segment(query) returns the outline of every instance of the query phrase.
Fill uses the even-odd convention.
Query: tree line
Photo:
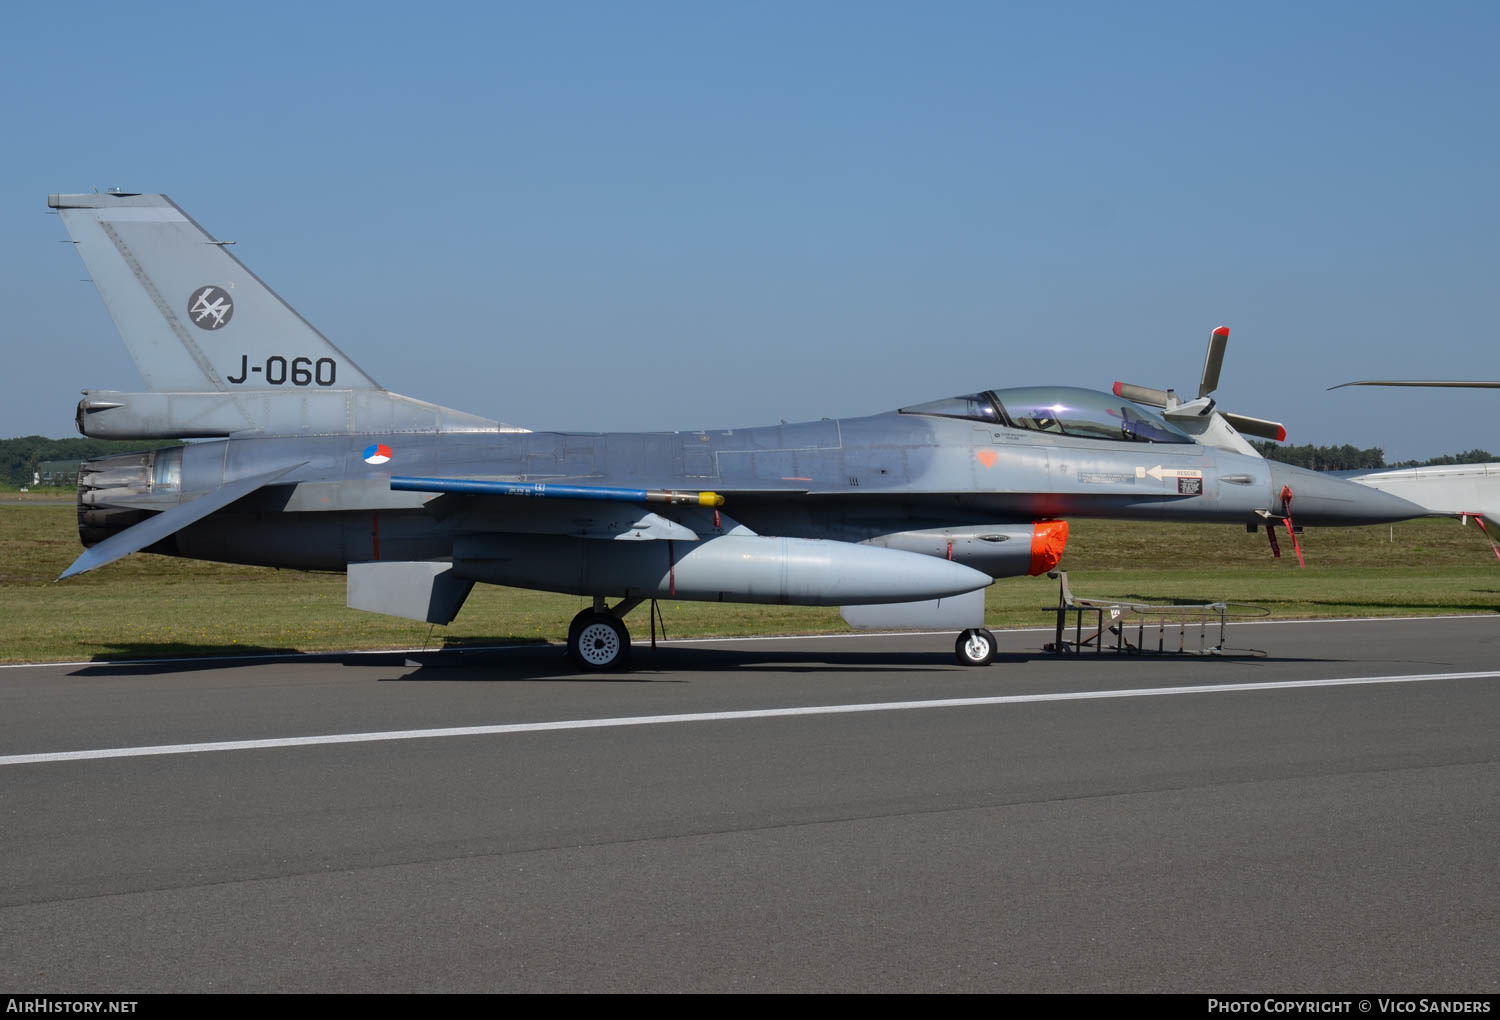
[[[146,441],[117,441],[83,438],[53,439],[35,435],[0,440],[0,476],[7,485],[18,487],[30,485],[38,464],[47,461],[73,461],[179,445],[178,440]]]
[[[1446,455],[1425,460],[1407,460],[1389,464],[1385,461],[1383,448],[1377,447],[1362,449],[1347,444],[1339,446],[1295,445],[1281,445],[1267,441],[1251,441],[1264,458],[1318,471],[1363,470],[1477,463],[1483,463],[1497,460],[1496,456],[1483,449],[1473,449],[1462,453]]]

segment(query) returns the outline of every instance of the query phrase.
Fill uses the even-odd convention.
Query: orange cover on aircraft
[[[1057,520],[1036,522],[1034,526],[1028,575],[1035,576],[1043,574],[1055,568],[1062,558],[1067,542],[1069,526],[1066,521]]]

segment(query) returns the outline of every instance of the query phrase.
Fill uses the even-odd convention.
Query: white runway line
[[[1376,677],[1336,678],[1312,680],[1052,693],[971,698],[761,709],[754,710],[572,720],[415,730],[342,734],[71,751],[0,756],[0,766],[101,759],[295,747],[621,727],[879,712],[1198,694],[1236,693],[1326,687],[1415,683],[1438,680],[1500,679],[1500,671],[1485,671]]]

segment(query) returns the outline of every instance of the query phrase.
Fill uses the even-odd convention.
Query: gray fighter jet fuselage
[[[52,196],[151,392],[86,391],[77,418],[84,434],[125,438],[195,437],[184,446],[90,461],[79,474],[79,522],[86,551],[64,577],[140,550],[225,562],[348,572],[350,606],[436,622],[450,622],[475,581],[579,594],[596,600],[570,628],[569,651],[586,668],[616,666],[630,647],[620,617],[646,598],[911,608],[911,625],[935,620],[961,627],[959,661],[988,662],[995,642],[982,627],[982,589],[996,578],[1038,573],[1055,566],[1065,544],[1067,516],[1256,524],[1284,518],[1294,499],[1298,525],[1367,524],[1423,515],[1424,510],[1395,496],[1259,458],[1204,398],[1160,414],[1114,394],[1063,386],[994,389],[874,415],[763,427],[664,433],[534,433],[384,391],[163,195]]]
[[[108,508],[167,509],[182,499],[299,462],[273,485],[152,549],[201,559],[303,569],[339,570],[358,559],[422,559],[449,554],[454,535],[488,524],[515,526],[518,534],[567,534],[599,527],[603,517],[639,519],[643,503],[552,498],[542,507],[526,499],[471,499],[459,488],[435,498],[444,479],[501,480],[519,485],[651,486],[672,491],[733,493],[720,515],[763,534],[881,544],[947,555],[946,536],[938,548],[907,536],[929,530],[959,537],[951,559],[983,568],[1008,561],[1001,542],[983,541],[1001,524],[1023,529],[1029,543],[1032,522],[1066,516],[1256,524],[1279,502],[1282,486],[1294,488],[1299,523],[1314,525],[1378,523],[1411,515],[1405,505],[1353,498],[1346,486],[1312,472],[1187,441],[1166,444],[1079,438],[921,413],[916,411],[765,427],[671,433],[472,433],[249,438],[194,443],[166,451],[92,461],[82,480],[86,525],[97,520],[95,540],[110,532]],[[391,478],[428,478],[435,486],[427,491],[392,491]],[[1111,400],[1104,392],[1046,388],[1056,398]],[[115,460],[140,460],[142,467],[131,480],[116,478]],[[390,454],[365,456],[374,439]],[[244,518],[231,530],[217,526],[232,517]],[[571,592],[575,585],[544,585]]]

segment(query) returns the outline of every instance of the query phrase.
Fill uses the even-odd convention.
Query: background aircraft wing
[[[1452,388],[1500,388],[1500,381],[1420,380],[1365,380],[1343,383],[1329,388],[1329,390],[1351,386],[1386,386]]]

